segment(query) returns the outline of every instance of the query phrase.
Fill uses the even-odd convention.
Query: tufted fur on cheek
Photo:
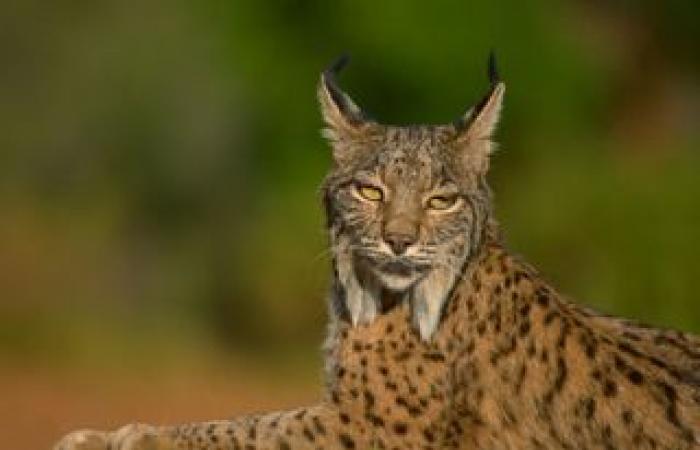
[[[333,294],[337,297],[333,300],[339,310],[348,314],[353,325],[368,324],[374,320],[380,308],[381,287],[374,278],[370,276],[362,265],[356,263],[354,255],[351,249],[350,240],[347,236],[339,236],[334,246],[335,256],[336,281],[339,285]]]
[[[412,318],[413,326],[417,330],[424,341],[430,341],[439,323],[444,305],[448,298],[457,277],[457,272],[449,267],[438,266],[432,269],[431,273],[418,283],[413,289],[411,298]]]

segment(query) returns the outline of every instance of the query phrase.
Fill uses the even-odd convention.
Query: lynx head
[[[444,303],[466,264],[483,242],[491,220],[491,195],[485,180],[493,145],[491,139],[499,114],[505,87],[497,77],[492,57],[490,61],[491,88],[486,96],[455,123],[435,126],[387,126],[370,120],[336,84],[335,75],[344,63],[344,59],[321,75],[318,94],[326,127],[322,132],[330,142],[333,153],[333,164],[324,186],[324,198],[334,259],[335,279],[333,302],[337,313],[350,318],[354,325],[370,322],[384,307],[385,292],[399,294],[411,302],[413,322],[423,338],[429,339],[437,327]]]

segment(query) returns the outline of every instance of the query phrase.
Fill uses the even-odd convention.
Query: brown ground
[[[262,410],[271,410],[311,403],[317,399],[319,391],[317,380],[305,379],[284,383],[271,374],[252,373],[231,369],[224,371],[201,370],[171,371],[167,374],[124,372],[117,374],[93,369],[79,373],[51,370],[6,368],[0,365],[0,441],[2,449],[23,450],[49,449],[52,443],[62,434],[76,428],[113,428],[128,422],[169,423],[230,417],[237,414]]]

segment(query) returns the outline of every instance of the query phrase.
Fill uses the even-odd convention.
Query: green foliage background
[[[699,4],[693,1],[639,2],[480,1],[476,2],[276,1],[108,2],[16,2],[4,5],[0,21],[0,99],[0,354],[6,363],[57,365],[131,364],[204,353],[211,356],[238,354],[253,359],[299,358],[307,368],[315,365],[326,318],[324,299],[329,263],[317,189],[330,159],[320,136],[314,89],[321,69],[343,51],[354,57],[340,83],[374,116],[389,123],[447,122],[464,112],[486,89],[485,56],[495,49],[508,90],[491,180],[510,247],[541,269],[561,290],[604,311],[631,316],[651,323],[700,332],[697,283],[700,276],[700,161]]]

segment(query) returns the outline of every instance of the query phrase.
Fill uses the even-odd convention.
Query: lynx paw
[[[55,445],[53,450],[160,450],[163,448],[160,444],[158,435],[154,427],[141,424],[131,424],[123,427],[114,432],[107,433],[98,431],[88,430],[81,430],[73,432],[65,436]]]
[[[107,435],[106,433],[90,430],[79,430],[70,433],[62,438],[58,443],[54,445],[53,450],[107,450],[108,446]]]

